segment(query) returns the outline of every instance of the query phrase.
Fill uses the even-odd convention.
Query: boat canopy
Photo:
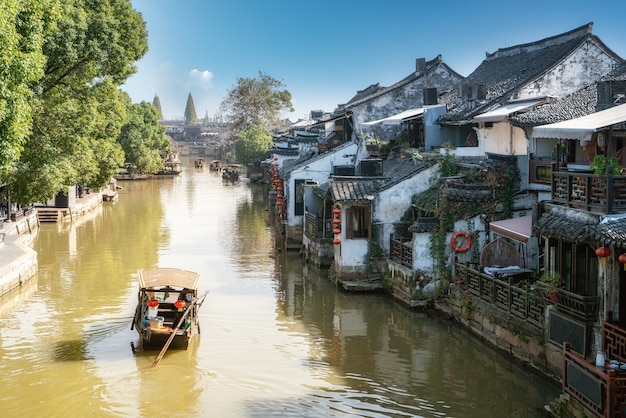
[[[150,288],[158,288],[167,286],[184,288],[189,289],[196,290],[199,282],[200,274],[195,272],[174,268],[155,268],[151,269],[143,269],[138,271],[139,281],[139,286],[141,289]]]

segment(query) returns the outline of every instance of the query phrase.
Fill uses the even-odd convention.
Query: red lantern
[[[611,255],[611,251],[609,248],[605,247],[600,247],[595,251],[596,255],[600,258],[601,263],[603,263],[607,260],[605,259]]]
[[[182,310],[186,305],[186,302],[183,300],[177,300],[174,305],[178,310],[180,313]]]
[[[341,210],[338,208],[336,208],[332,210],[333,214],[333,215],[337,216],[341,214]]]
[[[341,220],[336,218],[332,220],[333,225],[337,226],[341,224]]]
[[[618,259],[620,263],[624,264],[624,269],[626,272],[626,253],[623,253],[622,255],[621,253]]]
[[[281,207],[283,203],[282,201],[277,201],[276,205],[277,207]]]
[[[333,229],[333,234],[335,235],[339,235],[341,232],[341,230],[337,228],[335,229]]]
[[[276,157],[272,158],[276,161],[278,160],[278,157]]]
[[[333,244],[336,246],[340,245],[341,241],[339,238],[335,238],[333,241]]]
[[[281,200],[283,199],[283,195],[281,194],[279,194],[276,196],[277,200]]]
[[[276,189],[277,192],[282,192],[283,190],[284,189],[280,186],[279,185]]]
[[[153,298],[154,299],[150,299],[147,304],[149,305],[147,306],[154,308],[154,307],[158,307],[159,303],[159,301],[158,300]]]

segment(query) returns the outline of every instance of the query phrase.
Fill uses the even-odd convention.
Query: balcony
[[[314,215],[310,213],[306,212],[305,215],[305,225],[304,232],[309,238],[316,239],[333,239],[332,229],[333,231],[332,222],[332,218],[321,218]]]
[[[619,365],[614,370],[596,366],[571,350],[570,344],[566,341],[564,350],[563,391],[568,394],[582,404],[597,417],[617,418],[626,416],[626,371]],[[615,324],[604,322],[602,328],[602,345],[607,361],[612,360],[626,364],[626,330]]]
[[[592,173],[580,172],[558,171],[552,172],[552,199],[555,203],[559,203],[569,207],[607,214],[626,213],[626,176],[612,176],[612,198],[610,197],[607,176],[598,176]]]
[[[516,282],[520,280],[520,277],[494,277],[471,268],[464,264],[456,263],[455,267],[457,276],[462,279],[469,292],[487,302],[494,304],[508,313],[524,319],[539,329],[544,329],[545,308],[549,300],[546,290],[546,284],[539,282],[535,282],[532,287],[518,286]],[[600,300],[599,296],[584,296],[569,292],[563,289],[559,289],[558,311],[572,318],[586,323],[594,322],[598,319]]]
[[[411,239],[407,238],[390,238],[390,256],[391,260],[401,264],[411,269],[413,268],[413,247]]]

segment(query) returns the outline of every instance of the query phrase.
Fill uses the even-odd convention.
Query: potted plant
[[[559,296],[558,294],[558,290],[562,282],[562,277],[558,272],[548,271],[549,272],[544,272],[540,279],[541,282],[545,283],[547,287],[546,290],[547,293],[553,303],[558,303]]]
[[[607,163],[611,168],[613,175],[620,175],[622,172],[622,168],[617,157],[612,157],[607,160],[606,156],[601,154],[597,154],[590,165],[590,167],[596,175],[601,176],[606,175]]]

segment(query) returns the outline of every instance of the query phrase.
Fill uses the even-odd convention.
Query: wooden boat
[[[222,161],[220,160],[214,160],[210,162],[209,167],[210,171],[220,171],[222,167]]]
[[[206,295],[198,297],[198,291],[199,273],[175,268],[153,268],[139,270],[138,275],[139,286],[137,306],[131,328],[135,328],[139,334],[141,346],[145,349],[161,349],[167,346],[173,349],[187,349],[189,343],[199,332],[198,311]]]
[[[196,157],[194,164],[195,168],[203,168],[204,166],[204,158],[200,157],[198,157],[197,159]]]
[[[241,165],[237,164],[229,164],[222,169],[222,178],[226,180],[237,181],[239,178],[241,171]]]

